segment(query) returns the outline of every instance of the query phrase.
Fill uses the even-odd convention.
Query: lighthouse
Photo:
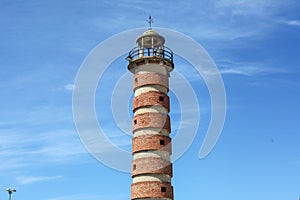
[[[128,70],[133,73],[134,77],[133,84],[134,97],[132,105],[133,116],[132,123],[132,130],[133,134],[132,145],[132,173],[131,200],[174,200],[173,187],[171,183],[172,175],[172,165],[170,158],[172,152],[172,148],[170,135],[171,131],[170,118],[169,114],[170,110],[170,102],[168,94],[169,88],[169,78],[170,72],[174,69],[173,56],[172,50],[164,46],[165,42],[165,38],[153,30],[150,25],[150,29],[146,30],[143,34],[136,39],[136,47],[131,50],[126,60],[128,60]]]

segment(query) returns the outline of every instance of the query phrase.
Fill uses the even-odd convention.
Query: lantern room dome
[[[154,48],[163,47],[165,42],[165,41],[164,37],[160,35],[155,31],[152,29],[148,29],[150,30],[146,30],[142,35],[137,38],[136,42],[138,46],[138,47],[147,48]]]

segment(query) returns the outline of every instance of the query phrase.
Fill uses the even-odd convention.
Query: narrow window
[[[133,165],[133,170],[136,170],[136,164]]]
[[[137,124],[137,120],[134,120],[134,124]]]
[[[166,187],[161,187],[161,192],[166,192]]]
[[[165,141],[164,140],[160,140],[160,145],[165,145]]]
[[[159,101],[164,101],[164,97],[162,96],[160,96],[159,99]]]

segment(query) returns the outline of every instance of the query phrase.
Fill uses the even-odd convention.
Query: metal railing
[[[172,62],[173,62],[173,54],[172,50],[166,47],[152,48],[147,48],[135,47],[130,51],[128,56],[127,56],[126,60],[131,61],[139,58],[146,57],[160,57],[166,59],[167,59]]]

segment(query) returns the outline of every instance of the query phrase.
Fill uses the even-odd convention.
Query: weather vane
[[[148,29],[152,29],[153,18],[150,16],[152,15],[150,15],[147,21],[149,23],[149,27],[151,27]]]

